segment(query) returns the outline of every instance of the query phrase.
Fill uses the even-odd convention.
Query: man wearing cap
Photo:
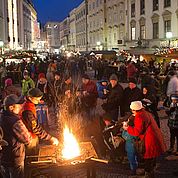
[[[129,81],[129,85],[128,87],[124,89],[124,99],[123,103],[124,109],[123,107],[124,113],[131,111],[130,110],[130,108],[129,107],[132,101],[139,101],[143,99],[142,91],[137,87],[137,82],[135,78],[130,78]]]
[[[8,142],[8,146],[4,147],[2,151],[1,164],[2,162],[3,170],[3,177],[6,178],[12,177],[13,178],[24,178],[24,169],[25,149],[25,145],[26,145],[30,144],[32,139],[31,136],[26,127],[22,121],[19,116],[19,113],[21,109],[20,100],[16,95],[12,94],[11,94],[4,99],[4,108],[1,119],[1,124],[4,134],[4,139]]]
[[[28,90],[35,87],[35,83],[34,82],[30,77],[28,71],[25,70],[23,74],[24,79],[22,81],[22,95],[25,96],[27,95]]]
[[[43,95],[43,94],[38,88],[34,88],[29,90],[27,95],[27,99],[24,104],[23,106],[22,113],[22,118],[24,123],[34,139],[33,138],[34,142],[36,141],[36,143],[34,143],[34,145],[37,144],[37,137],[41,138],[39,139],[50,141],[52,144],[57,145],[58,145],[59,142],[58,141],[55,137],[53,137],[49,134],[39,125],[36,114],[36,110],[35,105],[39,103]]]
[[[130,135],[138,137],[142,140],[144,139],[145,149],[144,157],[145,163],[145,177],[151,178],[154,177],[154,168],[156,165],[156,158],[160,156],[161,154],[165,152],[165,146],[161,132],[156,123],[151,113],[148,112],[143,108],[142,103],[141,101],[133,101],[132,103],[131,101],[130,109],[132,110],[132,114],[135,118],[134,119],[134,126],[129,126],[126,124],[123,125],[123,129],[127,131]]]
[[[119,109],[119,105],[120,107],[122,102],[123,96],[123,90],[122,86],[118,83],[118,77],[114,74],[112,74],[109,79],[110,83],[109,88],[108,86],[109,93],[107,95],[107,102],[103,104],[102,103],[102,108],[108,113],[110,114],[113,121],[118,121]]]

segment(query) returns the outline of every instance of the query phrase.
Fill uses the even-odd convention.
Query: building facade
[[[0,0],[0,41],[3,41],[4,44],[7,39],[5,38],[5,34],[6,28],[5,27],[5,23],[7,19],[6,20],[7,15],[4,13],[8,11],[4,11],[5,8],[6,10],[5,4],[6,6],[5,0]]]
[[[106,19],[106,4],[104,0],[91,0],[89,1],[88,2],[88,16],[87,20],[88,22],[88,42],[89,50],[100,50],[107,49],[107,36]]]
[[[44,26],[46,33],[46,40],[48,45],[47,49],[48,47],[48,52],[53,53],[57,53],[59,52],[60,44],[60,23],[58,22],[48,22],[45,24],[45,28]]]
[[[61,48],[62,50],[66,49],[69,50],[69,46],[70,42],[69,43],[70,28],[70,18],[68,17],[64,19],[60,24],[60,42]]]
[[[127,0],[127,18],[126,20],[128,24],[127,27],[128,34],[128,38],[126,42],[127,44],[127,49],[131,46],[136,46],[144,48],[148,48],[150,49],[162,47],[178,47],[178,1],[176,0],[148,0],[150,1],[142,0],[130,0],[132,1]]]
[[[34,29],[38,28],[37,21],[37,14],[34,8],[33,3],[29,0],[0,0],[0,28],[0,39],[4,42],[4,46],[7,50],[11,49],[15,50],[24,49],[32,49],[36,47],[35,43],[36,39],[36,30]]]
[[[88,35],[87,30],[88,32],[87,27],[87,17],[88,11],[87,9],[88,3],[86,0],[82,2],[76,9],[76,51],[88,51]]]
[[[68,47],[69,45],[69,50],[71,51],[75,51],[76,49],[76,9],[74,9],[70,12],[69,17],[69,24],[70,28],[69,26],[70,31],[69,36],[69,43]]]
[[[107,38],[106,36],[107,42],[107,49],[110,50],[116,50],[123,49],[124,47],[124,42],[126,35],[126,21],[125,23],[126,4],[124,0],[109,0],[107,1],[106,2],[106,24]]]

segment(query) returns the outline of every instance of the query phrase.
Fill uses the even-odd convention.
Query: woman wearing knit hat
[[[133,116],[135,116],[134,122],[134,126],[123,125],[123,129],[127,131],[130,135],[138,137],[142,140],[144,139],[145,149],[144,157],[145,163],[145,177],[154,177],[154,168],[156,165],[156,158],[160,156],[161,154],[165,152],[165,143],[164,145],[162,134],[155,121],[152,115],[143,108],[141,101],[135,101],[131,103],[130,108],[132,111]]]

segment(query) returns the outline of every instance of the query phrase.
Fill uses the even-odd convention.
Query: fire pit
[[[91,173],[93,168],[92,161],[102,161],[98,159],[97,160],[97,155],[95,150],[91,142],[82,142],[79,144],[80,148],[80,155],[74,158],[68,159],[64,159],[61,154],[62,150],[63,147],[61,146],[57,148],[53,146],[41,146],[39,151],[39,155],[37,156],[31,156],[27,157],[27,161],[30,158],[35,158],[39,159],[37,161],[33,161],[27,162],[27,167],[28,173],[26,176],[27,178],[45,176],[43,177],[61,178],[65,177],[72,178],[76,177],[77,178],[84,178],[84,177],[88,178]]]

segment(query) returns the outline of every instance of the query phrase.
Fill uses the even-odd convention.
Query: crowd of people
[[[168,121],[168,125],[171,135],[169,152],[173,154],[176,137],[178,142],[178,84],[177,67],[175,63],[169,64],[164,61],[161,65],[152,60],[148,63],[144,61],[140,61],[134,62],[129,60],[124,62],[102,60],[91,57],[88,60],[85,56],[67,59],[62,56],[60,60],[53,58],[44,61],[40,60],[32,61],[29,63],[23,62],[19,64],[9,64],[6,66],[2,65],[0,69],[1,79],[2,106],[1,121],[1,126],[4,132],[4,139],[8,142],[8,146],[3,148],[1,161],[4,177],[24,178],[24,163],[25,155],[31,155],[37,153],[36,145],[38,144],[38,139],[45,140],[57,146],[62,138],[62,129],[66,123],[71,127],[76,126],[75,122],[80,122],[80,127],[71,129],[79,133],[82,129],[82,134],[79,134],[79,138],[95,136],[99,152],[105,158],[107,151],[103,151],[104,148],[102,138],[97,135],[101,133],[101,129],[98,133],[95,129],[96,124],[103,125],[107,127],[113,123],[123,123],[122,129],[117,132],[122,132],[122,136],[125,140],[125,150],[127,154],[132,174],[135,175],[138,167],[138,156],[134,144],[137,139],[145,140],[145,150],[144,154],[145,166],[145,177],[154,177],[154,169],[156,162],[156,158],[166,151],[161,133],[158,112],[158,104],[160,100],[165,99],[164,105],[167,106]],[[8,70],[13,70],[19,70],[22,78],[20,83],[10,76],[8,76]],[[113,71],[110,67],[114,62],[119,69]],[[94,76],[91,75],[91,71],[87,72],[88,68],[94,70]],[[127,87],[123,88],[122,82],[127,83]],[[51,131],[57,130],[53,137]],[[178,156],[178,145],[177,143],[176,153]],[[54,115],[50,118],[50,111]],[[162,73],[165,77],[162,81]],[[133,116],[131,120],[129,119],[131,114]]]

